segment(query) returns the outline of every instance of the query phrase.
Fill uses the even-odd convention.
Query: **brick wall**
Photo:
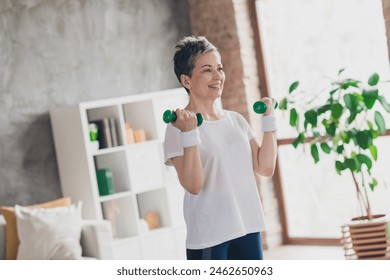
[[[215,0],[211,1],[199,0],[189,0],[190,14],[193,36],[204,35],[218,48],[221,54],[226,76],[225,86],[222,101],[224,108],[234,110],[240,113],[250,122],[251,116],[249,108],[253,101],[259,99],[260,94],[255,51],[252,31],[248,14],[248,6],[246,0]]]

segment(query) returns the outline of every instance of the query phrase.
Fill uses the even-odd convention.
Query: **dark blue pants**
[[[263,260],[263,253],[261,237],[261,233],[251,233],[239,238],[231,240],[215,246],[209,248],[201,249],[197,250],[187,249],[187,259],[190,260]]]

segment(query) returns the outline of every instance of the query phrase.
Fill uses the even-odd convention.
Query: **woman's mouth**
[[[208,87],[214,89],[219,89],[217,90],[221,89],[221,84],[211,84],[213,85],[209,85]]]

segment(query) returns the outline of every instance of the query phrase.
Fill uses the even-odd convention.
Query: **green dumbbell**
[[[177,117],[176,113],[170,110],[166,110],[163,115],[163,121],[166,123],[168,123],[176,121]],[[203,122],[203,116],[199,113],[196,114],[197,120],[197,126],[200,126]]]
[[[266,112],[267,110],[267,106],[265,102],[261,101],[258,101],[253,104],[253,108],[254,112],[258,114],[262,114]],[[274,108],[275,110],[278,106],[278,102],[276,101]]]

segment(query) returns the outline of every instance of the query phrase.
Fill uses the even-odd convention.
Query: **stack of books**
[[[99,141],[99,149],[114,147],[119,145],[118,140],[118,136],[117,131],[116,122],[115,118],[105,118],[91,122],[92,123],[96,124],[98,128],[98,136],[97,140]]]

